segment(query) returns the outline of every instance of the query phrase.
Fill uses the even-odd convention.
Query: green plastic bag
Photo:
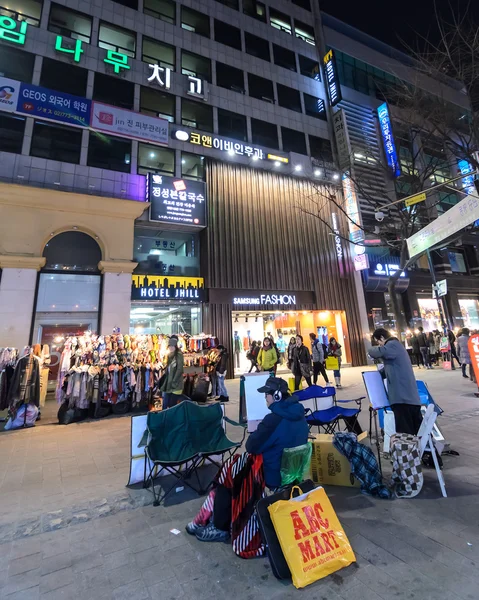
[[[288,448],[283,450],[281,466],[281,485],[284,486],[294,483],[301,483],[309,472],[310,463],[312,451],[312,444],[308,442],[309,443],[292,448]]]

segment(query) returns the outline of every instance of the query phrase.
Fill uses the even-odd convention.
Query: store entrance
[[[328,344],[331,337],[335,337],[343,347],[343,364],[351,362],[351,355],[349,338],[346,319],[344,311],[292,311],[286,312],[250,311],[234,311],[232,315],[232,324],[233,338],[231,347],[235,368],[235,376],[249,371],[251,367],[251,362],[246,356],[254,340],[262,344],[264,337],[273,337],[281,356],[281,361],[278,367],[278,373],[288,373],[288,346],[292,338],[299,334],[303,336],[305,345],[311,350],[309,333],[315,333],[323,343]]]

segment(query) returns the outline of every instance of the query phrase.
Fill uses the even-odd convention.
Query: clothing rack
[[[61,356],[55,396],[60,404],[68,403],[68,408],[80,411],[88,411],[91,416],[100,417],[102,404],[118,405],[123,404],[124,413],[130,410],[147,410],[158,398],[161,378],[165,370],[168,353],[168,341],[171,336],[156,334],[124,335],[120,334],[100,336],[85,332],[83,336],[68,338],[65,342]],[[178,346],[184,353],[185,374],[191,369],[200,367],[206,369],[208,362],[208,353],[218,345],[218,340],[211,335],[202,334],[193,336],[185,335],[178,335]]]

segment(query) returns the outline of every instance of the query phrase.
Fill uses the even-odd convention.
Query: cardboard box
[[[333,445],[333,435],[325,434],[318,434],[312,443],[311,472],[311,478],[315,483],[327,485],[334,485],[352,487],[359,487],[360,483],[352,474],[348,459],[336,450]],[[359,442],[367,436],[367,432],[364,432],[357,437]]]

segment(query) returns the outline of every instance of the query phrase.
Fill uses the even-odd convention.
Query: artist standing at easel
[[[373,339],[379,344],[369,349],[369,355],[373,358],[382,360],[384,364],[384,370],[388,386],[388,393],[389,401],[395,417],[396,433],[404,433],[416,435],[422,422],[421,403],[411,362],[404,346],[398,339],[391,336],[390,332],[380,327],[373,334]]]

